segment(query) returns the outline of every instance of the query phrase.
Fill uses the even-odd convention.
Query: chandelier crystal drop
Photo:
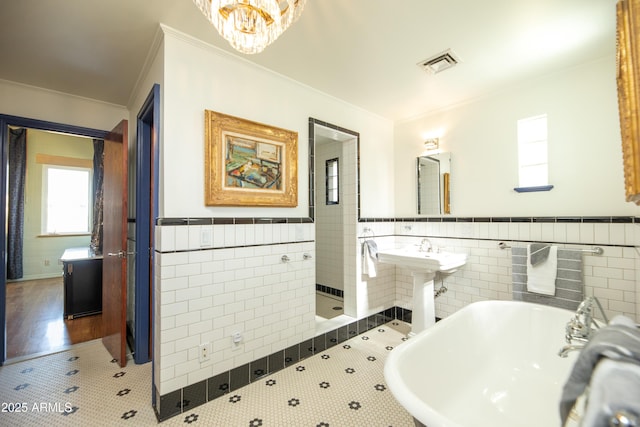
[[[227,40],[235,50],[247,54],[260,53],[267,46],[273,42],[294,22],[301,16],[306,0],[193,0],[202,12],[215,27],[223,38]]]

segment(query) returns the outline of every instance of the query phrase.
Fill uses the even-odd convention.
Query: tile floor
[[[316,316],[326,319],[331,319],[337,316],[344,314],[344,304],[343,299],[335,296],[329,295],[325,293],[320,292],[316,292]]]
[[[414,427],[412,418],[394,399],[384,381],[383,368],[386,357],[393,348],[402,343],[410,329],[410,324],[394,320],[268,376],[247,386],[163,422],[163,426],[285,426],[375,426]],[[98,340],[76,346],[71,350],[48,356],[0,367],[0,426],[108,426],[123,425],[138,426],[157,425],[157,420],[151,405],[151,364],[136,365],[131,362],[125,369],[111,362],[111,358]]]

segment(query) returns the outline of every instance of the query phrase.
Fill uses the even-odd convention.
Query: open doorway
[[[134,170],[130,170],[130,175],[135,177],[134,221],[129,222],[128,251],[136,253],[130,270],[133,274],[128,281],[127,330],[127,339],[133,351],[135,363],[145,363],[153,360],[153,344],[154,266],[155,241],[153,232],[158,214],[160,110],[160,86],[155,83],[137,115],[137,128]]]
[[[354,236],[358,217],[358,157],[359,135],[354,132],[311,119],[311,139],[314,145],[310,162],[313,161],[312,187],[316,242],[316,333],[322,333],[352,321],[356,313],[355,261],[350,236]]]
[[[155,84],[138,117],[138,132],[137,149],[147,150],[126,167],[118,172],[118,176],[139,170],[149,178],[143,180],[137,175],[135,191],[145,195],[137,199],[148,206],[144,218],[140,218],[141,209],[136,208],[128,213],[133,216],[127,221],[127,212],[124,212],[124,230],[128,229],[125,223],[134,224],[139,218],[138,227],[128,227],[131,233],[146,229],[146,238],[137,240],[137,245],[127,245],[126,232],[123,236],[124,247],[115,251],[118,257],[128,258],[130,264],[135,265],[135,274],[127,280],[124,274],[125,288],[133,286],[136,291],[131,297],[129,309],[123,308],[122,312],[127,314],[127,321],[134,319],[136,334],[131,351],[137,353],[136,363],[144,363],[150,360],[152,355],[153,295],[151,291],[153,275],[153,235],[154,219],[157,215],[158,183],[158,139],[160,110],[159,105],[159,86]],[[0,152],[0,199],[6,205],[9,198],[8,179],[9,148],[10,127],[32,129],[58,135],[66,134],[70,136],[110,141],[111,132],[13,116],[0,115],[0,144],[3,148]],[[26,305],[13,299],[9,302],[8,283],[17,282],[17,279],[7,280],[7,263],[0,263],[0,329],[3,335],[0,339],[0,366],[7,360],[7,343],[12,335],[19,334],[7,321],[8,315],[15,315],[7,308],[23,310]],[[0,231],[0,240],[4,240],[5,244],[1,249],[3,259],[7,258],[8,210],[0,210],[0,223],[6,224]],[[56,270],[60,275],[60,266],[57,255],[50,255],[42,263]],[[90,316],[74,316],[74,324],[79,326],[88,321]],[[71,341],[78,342],[78,333],[67,332]],[[104,217],[104,232],[108,231],[112,228]],[[48,326],[42,323],[36,327],[40,330],[48,330]],[[138,272],[138,266],[148,266],[142,273]],[[90,328],[102,330],[96,326],[85,325],[83,329]],[[73,273],[78,273],[79,267],[74,265]],[[52,302],[52,297],[44,297],[47,301]],[[122,297],[123,302],[129,301],[128,297]],[[105,168],[105,176],[109,176],[109,171]],[[125,336],[127,331],[123,330],[121,335]],[[105,239],[105,253],[108,253]],[[139,244],[146,239],[145,245]],[[59,351],[65,348],[50,351]],[[55,321],[60,322],[60,317]]]
[[[138,194],[138,201],[131,200],[128,223],[129,243],[125,232],[123,239],[126,243],[116,255],[127,259],[128,271],[136,272],[127,279],[129,289],[136,289],[126,301],[130,302],[126,310],[126,321],[134,331],[130,345],[136,363],[145,363],[152,359],[153,351],[152,335],[153,315],[153,230],[157,216],[159,171],[158,138],[160,122],[159,85],[154,85],[138,116],[136,147],[137,155],[134,163],[129,163],[130,167],[118,173],[131,174],[129,193]],[[8,189],[8,174],[10,129],[28,128],[53,135],[67,135],[77,138],[107,140],[111,132],[19,117],[0,115],[0,199],[6,205],[13,196]],[[7,317],[16,315],[14,311],[7,310],[9,303],[12,310],[25,310],[26,304],[13,299],[13,294],[7,294],[8,284],[19,280],[7,280],[7,263],[2,262],[0,268],[0,366],[7,360],[7,336],[15,334],[13,327],[7,321]],[[58,279],[62,274],[58,255],[49,255],[39,262],[57,272],[52,275],[48,272],[46,277],[39,277],[35,280]],[[0,239],[5,243],[1,249],[3,259],[7,259],[7,226],[9,218],[8,210],[0,210],[0,223],[6,224],[0,231]],[[74,316],[74,324],[79,326],[89,320],[89,316]],[[75,332],[67,332],[72,345],[80,339]],[[42,322],[36,328],[47,331],[55,329]],[[64,323],[63,313],[56,314],[58,324]],[[84,325],[83,329],[99,329],[94,325]],[[104,232],[111,228],[105,220]],[[84,245],[85,241],[72,243]],[[78,273],[78,267],[74,266],[74,272]],[[65,349],[58,346],[56,352]],[[60,293],[54,290],[58,298]],[[16,357],[10,357],[14,362]],[[108,172],[105,168],[105,177]]]
[[[95,238],[92,234],[96,188],[92,185],[100,180],[95,173],[95,148],[100,140],[98,131],[92,131],[93,135],[76,134],[8,122],[4,127],[11,150],[7,150],[8,179],[5,187],[7,206],[5,229],[6,264],[3,272],[4,296],[1,301],[6,323],[6,358],[10,361],[17,361],[64,350],[75,344],[102,337],[101,294],[101,260],[90,249]],[[85,249],[79,264],[77,248]]]

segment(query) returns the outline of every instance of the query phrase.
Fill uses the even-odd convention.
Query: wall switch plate
[[[212,229],[208,227],[203,227],[200,234],[200,246],[203,247],[207,247],[212,246],[212,239],[213,241],[212,233]]]

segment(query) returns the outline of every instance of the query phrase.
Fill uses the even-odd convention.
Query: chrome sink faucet
[[[431,243],[429,239],[427,238],[423,238],[420,244],[419,251],[422,252],[432,252],[433,248]],[[427,246],[428,244],[428,248]]]
[[[594,303],[598,307],[603,317],[605,324],[609,322],[607,317],[598,299],[594,297],[587,297],[579,305],[573,318],[566,324],[565,333],[565,339],[568,345],[564,346],[557,354],[561,357],[566,357],[570,351],[582,349],[592,337],[596,330],[600,327],[594,319]],[[576,341],[581,344],[573,344]]]

